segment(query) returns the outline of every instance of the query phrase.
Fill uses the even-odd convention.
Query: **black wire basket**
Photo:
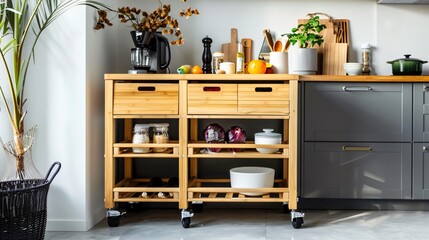
[[[36,179],[9,181],[0,182],[0,240],[16,240],[20,239],[43,240],[45,235],[47,218],[47,194],[51,183],[61,168],[61,164],[58,162],[53,163],[44,179]],[[52,173],[55,166],[56,168]]]

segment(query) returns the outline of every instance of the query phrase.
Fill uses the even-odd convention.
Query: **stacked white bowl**
[[[362,63],[352,62],[347,62],[349,63],[344,63],[344,69],[348,76],[349,75],[361,75],[362,73],[363,64]]]

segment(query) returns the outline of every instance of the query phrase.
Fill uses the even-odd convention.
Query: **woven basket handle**
[[[58,173],[61,168],[61,163],[57,161],[58,162],[54,162],[51,166],[45,178],[45,182],[46,181],[52,182],[55,177]],[[51,171],[55,168],[53,167],[57,167],[56,168],[54,172]]]

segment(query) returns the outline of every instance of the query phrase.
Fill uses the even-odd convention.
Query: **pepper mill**
[[[212,68],[211,64],[212,60],[212,56],[210,48],[211,47],[212,39],[207,36],[202,40],[204,47],[202,58],[203,63],[202,68],[204,74],[208,74],[212,73]]]

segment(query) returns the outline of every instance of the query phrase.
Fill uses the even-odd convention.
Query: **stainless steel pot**
[[[392,71],[393,75],[421,75],[422,73],[422,64],[429,62],[427,61],[423,61],[419,59],[411,58],[409,57],[412,55],[407,54],[406,53],[405,58],[398,59],[391,61],[387,61],[387,63],[392,64]]]

